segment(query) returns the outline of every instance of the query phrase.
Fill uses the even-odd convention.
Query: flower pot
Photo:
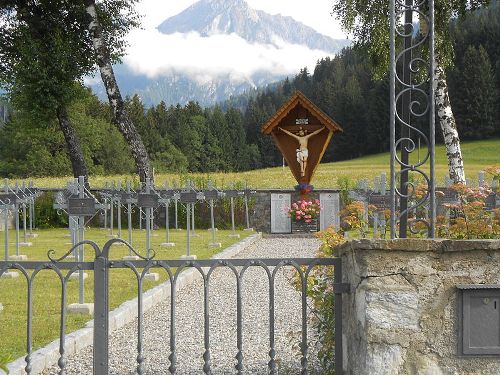
[[[291,224],[292,232],[293,233],[306,233],[317,232],[318,230],[318,223],[317,219],[312,219],[310,223],[306,223],[306,222],[302,220],[298,221],[292,220],[292,226]]]

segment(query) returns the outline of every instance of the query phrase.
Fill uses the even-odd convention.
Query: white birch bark
[[[459,137],[454,116],[449,98],[446,77],[444,70],[438,63],[436,63],[435,74],[435,101],[437,112],[437,116],[442,132],[447,154],[450,179],[455,183],[466,183],[463,162]]]
[[[89,25],[89,29],[92,39],[93,46],[96,54],[97,63],[113,114],[113,118],[115,123],[127,142],[132,152],[140,179],[144,183],[148,177],[152,182],[154,177],[151,168],[148,154],[140,136],[130,118],[127,111],[116,80],[110,58],[108,48],[103,37],[95,5],[95,0],[85,0],[86,11],[90,15],[91,19]]]

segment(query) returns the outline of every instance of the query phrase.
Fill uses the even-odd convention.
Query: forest
[[[146,109],[138,97],[127,98],[126,105],[132,121],[140,134],[148,152],[153,166],[157,172],[192,172],[239,171],[281,165],[282,159],[271,138],[260,133],[261,127],[295,90],[300,90],[344,128],[344,132],[334,137],[324,157],[323,162],[351,159],[364,155],[386,151],[389,147],[389,86],[387,76],[377,80],[373,75],[368,55],[362,48],[350,47],[343,50],[338,56],[319,60],[312,73],[305,67],[295,76],[264,88],[253,91],[211,108],[203,108],[195,102],[169,107],[162,103]],[[450,98],[455,114],[461,140],[489,139],[500,136],[500,59],[500,10],[496,4],[469,14],[464,19],[454,20],[449,25],[455,52],[454,62],[447,70]],[[62,176],[72,174],[64,137],[57,124],[57,119],[37,116],[37,112],[13,107],[5,124],[0,118],[0,177]],[[109,104],[102,102],[80,83],[74,83],[72,100],[68,108],[68,114],[79,137],[84,158],[90,174],[127,174],[134,172],[134,160],[125,141],[113,124]],[[442,137],[437,130],[437,141]]]

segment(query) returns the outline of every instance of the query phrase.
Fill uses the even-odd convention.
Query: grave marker
[[[272,193],[271,196],[271,233],[291,233],[291,221],[288,215],[288,210],[291,205],[291,194],[286,193],[282,193],[276,194]]]
[[[320,202],[322,209],[320,213],[320,230],[324,230],[331,226],[332,226],[336,229],[340,229],[340,198],[339,193],[320,193]]]
[[[13,203],[16,199],[15,195],[10,193],[10,191],[7,179],[4,179],[4,185],[3,194],[0,194],[0,206],[2,207],[4,214],[4,252],[5,250],[4,259],[6,262],[9,261],[10,256],[9,255],[9,212],[13,207]],[[2,276],[4,278],[15,278],[19,276],[17,271],[10,270],[3,273]]]
[[[216,240],[216,233],[214,213],[214,201],[218,199],[222,195],[214,187],[212,182],[209,180],[208,186],[208,190],[204,191],[205,199],[209,201],[211,221],[211,230],[212,238],[210,243],[208,244],[209,248],[221,248],[222,244]]]
[[[192,260],[196,259],[196,255],[191,255],[190,250],[191,242],[190,244],[191,238],[190,228],[191,222],[191,212],[190,210],[192,205],[196,202],[197,198],[197,193],[191,190],[192,188],[190,181],[186,185],[186,190],[180,192],[180,202],[185,204],[186,208],[186,235],[187,239],[186,248],[186,254],[180,257],[183,259]]]
[[[165,190],[159,195],[161,196],[160,203],[164,204],[165,208],[165,227],[166,235],[165,242],[161,243],[160,246],[165,247],[174,247],[175,243],[171,242],[170,239],[170,235],[169,212],[169,208],[171,200],[174,196],[174,192],[168,188],[168,184],[166,182],[165,184]]]

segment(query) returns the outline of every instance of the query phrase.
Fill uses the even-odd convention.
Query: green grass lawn
[[[15,279],[0,278],[0,302],[5,308],[0,314],[0,358],[4,355],[11,354],[14,359],[26,354],[26,324],[27,290],[25,278],[21,275]],[[42,347],[59,336],[61,285],[55,272],[46,270],[36,276],[33,285],[33,344],[35,349]],[[30,239],[33,243],[33,247],[21,247],[20,253],[28,256],[28,260],[48,260],[47,251],[52,248],[58,257],[63,255],[70,247],[66,229],[38,230],[39,238]],[[110,270],[110,308],[114,309],[123,302],[137,296],[137,282],[132,270]],[[186,231],[171,231],[171,241],[177,243],[175,248],[160,248],[160,243],[165,242],[165,232],[159,229],[152,238],[152,247],[156,254],[156,259],[175,259],[186,253]],[[211,232],[199,229],[195,232],[200,236],[191,238],[191,254],[196,254],[199,259],[208,259],[221,249],[209,249],[207,244],[211,241]],[[91,318],[85,315],[69,314],[67,320],[67,334],[82,327]],[[95,241],[101,248],[109,238],[107,231],[96,229],[88,229],[85,234],[86,238]],[[141,255],[145,255],[145,231],[133,230],[133,246]],[[78,302],[78,284],[76,280],[70,280],[67,290],[67,304]],[[235,243],[237,239],[229,238],[230,231],[218,230],[216,239],[222,243],[223,249]],[[85,281],[85,302],[91,302],[93,298],[93,275],[89,271],[89,276]],[[112,246],[110,259],[119,259],[128,254],[128,249],[124,246]],[[147,290],[167,279],[166,272],[154,270],[160,273],[160,282],[144,281],[143,288]],[[10,255],[15,254],[14,232],[10,234]],[[86,255],[85,260],[92,260],[93,249],[87,245],[85,249]],[[3,252],[4,234],[0,231],[0,242]],[[242,239],[252,233],[238,231]],[[127,234],[125,230],[123,234],[125,239]]]
[[[383,153],[340,162],[319,164],[311,184],[318,188],[331,188],[338,187],[337,182],[338,177],[347,177],[354,182],[358,179],[367,178],[372,181],[374,177],[384,172],[389,175],[390,162],[389,153]],[[200,178],[205,179],[209,178],[216,182],[217,186],[228,186],[232,183],[246,183],[253,188],[290,188],[297,185],[288,167],[277,167],[238,173],[189,174],[189,178]],[[465,142],[462,145],[466,176],[477,180],[478,172],[488,166],[500,163],[500,139],[483,141]],[[436,173],[439,184],[443,183],[444,178],[448,173],[447,160],[444,146],[438,145],[436,149]],[[33,179],[37,187],[60,187],[65,186],[70,177],[62,178],[43,178]],[[91,176],[91,183],[92,187],[103,187],[105,183],[111,180],[123,180],[127,179],[138,181],[136,176]],[[176,174],[157,174],[156,179],[156,186],[163,186],[166,180],[170,185],[174,182],[179,183],[181,177]],[[414,156],[418,158],[418,152]]]

